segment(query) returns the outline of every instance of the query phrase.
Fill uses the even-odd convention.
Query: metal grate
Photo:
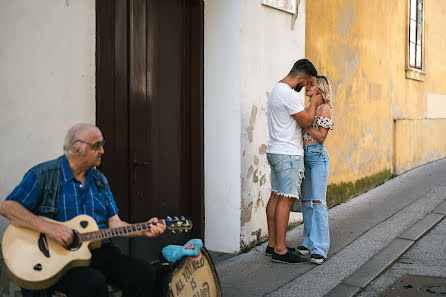
[[[395,283],[391,288],[383,297],[409,297],[432,296],[446,296],[446,278],[438,277],[424,276],[407,274]]]

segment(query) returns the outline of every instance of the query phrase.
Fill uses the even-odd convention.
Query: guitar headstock
[[[192,229],[193,224],[192,223],[191,219],[183,216],[179,217],[171,217],[169,216],[164,219],[164,221],[167,229],[171,230],[174,234],[177,231],[183,232],[181,231],[187,232]]]

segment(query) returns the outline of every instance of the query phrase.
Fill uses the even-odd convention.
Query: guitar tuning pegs
[[[182,216],[181,215],[180,220],[184,221],[186,219],[184,218],[186,217]]]
[[[167,215],[166,220],[171,221],[172,219],[169,215],[168,217]]]
[[[177,216],[176,215],[173,219],[177,221],[179,220]]]

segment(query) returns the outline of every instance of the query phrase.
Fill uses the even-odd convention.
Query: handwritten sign
[[[202,258],[198,261],[194,261],[190,258],[187,258],[184,265],[173,274],[170,285],[170,297],[220,297],[220,290],[218,289],[216,284],[217,280],[211,265],[212,265],[207,259],[206,254],[202,253]]]
[[[269,6],[277,9],[285,11],[290,13],[295,14],[297,13],[297,9],[296,0],[261,0],[263,5]]]

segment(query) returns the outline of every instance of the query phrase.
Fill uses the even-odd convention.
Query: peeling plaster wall
[[[1,137],[0,148],[0,203],[20,181],[27,170],[38,162],[44,161],[62,154],[62,147],[65,135],[69,127],[80,121],[95,123],[95,2],[90,0],[63,1],[45,0],[16,0],[12,1],[0,1],[0,133]],[[7,221],[2,218],[2,231]]]
[[[287,74],[296,60],[304,58],[305,46],[305,1],[301,0],[299,5],[297,18],[291,14],[259,4],[262,1],[242,1],[241,52],[241,143],[241,246],[249,246],[267,238],[266,207],[270,194],[270,170],[266,158],[266,149],[269,138],[267,122],[266,105],[268,95],[273,85]],[[300,213],[292,213],[290,223],[302,220]]]
[[[425,10],[426,74],[424,83],[405,78],[407,14],[408,1],[383,1],[323,0],[308,2],[306,13],[306,56],[316,64],[319,73],[326,75],[331,81],[336,98],[334,112],[335,130],[330,132],[326,143],[331,159],[331,175],[329,183],[334,184],[353,181],[390,169],[396,173],[400,173],[430,161],[446,156],[446,138],[437,138],[436,133],[427,132],[432,129],[444,132],[444,120],[435,112],[435,120],[427,120],[428,106],[439,106],[438,99],[446,94],[445,68],[446,62],[446,21],[444,17],[446,10],[446,1],[425,1]],[[428,102],[429,92],[439,96],[431,96],[432,103]],[[397,124],[403,118],[406,122]]]

